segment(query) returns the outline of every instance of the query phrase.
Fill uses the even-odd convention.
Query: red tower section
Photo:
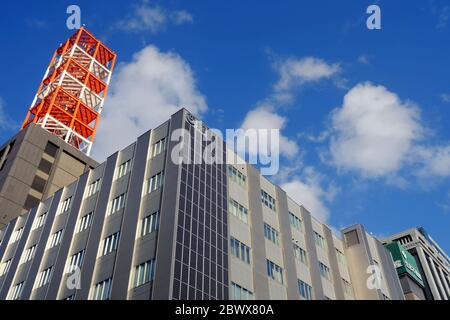
[[[97,39],[83,27],[77,31],[63,44],[55,51],[42,81],[21,128],[24,128],[31,123],[36,123],[48,131],[58,136],[70,144],[89,155],[106,95],[112,72],[115,64],[116,54]]]

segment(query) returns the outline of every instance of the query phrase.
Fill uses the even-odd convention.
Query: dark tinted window
[[[47,142],[47,144],[44,151],[47,154],[53,157],[55,157],[59,148],[59,147],[51,142]]]

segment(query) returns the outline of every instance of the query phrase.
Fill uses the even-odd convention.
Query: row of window
[[[228,165],[228,174],[232,181],[236,182],[239,185],[245,187],[246,183],[246,176],[233,166],[232,165]]]
[[[274,243],[274,244],[279,245],[279,232],[266,223],[264,223],[264,234],[265,238],[269,240]]]
[[[283,284],[284,280],[283,279],[283,269],[275,263],[270,260],[267,259],[267,273],[269,277]]]
[[[162,171],[153,176],[148,179],[145,184],[144,194],[147,194],[152,192],[161,187],[163,183],[164,172]]]
[[[235,300],[253,300],[253,293],[249,290],[233,282],[231,282],[230,293],[230,299]]]
[[[233,215],[240,219],[242,221],[246,223],[248,223],[248,209],[243,206],[236,201],[232,199],[230,199],[229,202],[229,212]]]
[[[232,237],[231,236],[230,243],[231,254],[236,257],[240,259],[248,264],[250,264],[250,248],[243,243],[236,239]]]
[[[266,192],[263,190],[261,190],[261,200],[263,204],[269,208],[274,211],[276,211],[276,208],[275,199]]]

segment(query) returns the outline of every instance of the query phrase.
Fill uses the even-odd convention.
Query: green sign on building
[[[393,242],[385,245],[387,249],[391,252],[398,275],[407,274],[420,285],[423,287],[424,283],[420,272],[415,259],[402,245],[397,242]]]

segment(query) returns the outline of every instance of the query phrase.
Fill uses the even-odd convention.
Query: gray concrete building
[[[430,300],[450,300],[450,260],[448,256],[443,250],[422,227],[409,229],[390,236],[382,240],[386,244],[396,242],[400,243],[414,258],[419,268],[424,285],[424,289],[425,299]]]
[[[362,244],[374,252],[363,264],[379,263],[383,279],[381,288],[363,289],[369,275],[361,271],[357,261],[359,243],[344,241],[327,226],[316,219],[302,206],[286,195],[285,191],[262,176],[255,167],[243,161],[231,164],[226,163],[229,156],[234,156],[222,140],[217,140],[219,148],[214,151],[217,162],[212,164],[179,163],[173,161],[173,155],[180,154],[197,159],[208,146],[202,138],[206,128],[185,109],[181,109],[162,125],[143,134],[130,146],[109,156],[105,162],[84,173],[76,180],[7,225],[0,246],[0,299],[251,299],[404,299],[392,260],[380,242],[364,233],[361,226],[355,229]],[[184,148],[179,149],[179,140],[172,140],[179,128],[186,128]]]
[[[8,222],[31,209],[63,187],[78,179],[82,173],[97,166],[97,162],[83,153],[41,127],[33,123],[19,132],[0,147],[0,230],[4,227]]]

